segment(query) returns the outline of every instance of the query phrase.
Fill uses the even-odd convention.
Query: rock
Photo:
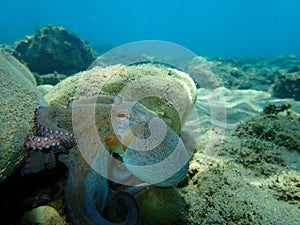
[[[40,85],[36,87],[38,88],[38,90],[44,95],[45,95],[53,89],[53,85]]]
[[[67,75],[61,74],[60,74],[55,71],[54,73],[41,75],[37,74],[35,74],[35,77],[38,85],[42,85],[46,84],[50,85],[54,85],[58,83],[62,80],[68,77]]]
[[[85,69],[95,60],[96,54],[87,43],[79,38],[76,34],[69,32],[62,27],[49,25],[48,26],[38,29],[34,35],[26,37],[27,38],[16,43],[15,44],[13,51],[14,56],[29,67],[31,71],[36,72],[39,74],[46,74],[56,72],[69,75]]]
[[[243,164],[246,168],[250,168],[256,176],[270,176],[276,174],[281,166],[285,166],[290,164],[286,157],[293,152],[300,152],[300,128],[298,119],[298,116],[288,109],[291,106],[285,105],[277,106],[273,104],[268,104],[260,114],[245,120],[238,125],[233,132],[228,143],[232,142],[232,145],[227,145],[226,153],[232,156],[235,155],[236,162]],[[239,146],[235,144],[239,142]],[[237,136],[239,140],[236,139]]]
[[[275,198],[273,193],[259,186],[259,181],[264,180],[260,177],[253,182],[253,177],[249,179],[247,172],[250,170],[246,170],[242,166],[238,165],[227,159],[228,160],[218,160],[211,165],[205,172],[200,172],[195,175],[189,185],[179,190],[187,203],[190,207],[186,210],[190,220],[180,224],[291,224],[297,224],[300,218],[298,205],[286,204],[281,202]],[[288,191],[297,189],[295,186]],[[297,185],[297,181],[292,184]]]
[[[32,132],[32,125],[34,108],[46,103],[42,96],[35,86],[35,81],[34,77],[29,70],[9,54],[5,53],[0,50],[0,106],[0,156],[0,183],[6,178],[19,168],[25,156],[26,152],[23,147],[24,138],[27,134]]]
[[[298,224],[300,220],[299,207],[300,203],[299,192],[300,170],[299,139],[299,102],[289,99],[279,101],[286,104],[276,107],[266,107],[262,113],[258,113],[267,102],[274,102],[278,105],[278,99],[271,98],[270,94],[261,91],[249,90],[230,90],[221,88],[226,102],[227,126],[226,138],[222,141],[222,145],[216,147],[208,144],[218,134],[205,130],[208,123],[206,118],[208,105],[200,94],[195,105],[199,111],[201,124],[200,129],[201,137],[189,166],[188,179],[178,190],[188,206],[185,211],[189,216],[188,220],[179,224]],[[206,150],[215,151],[215,154],[206,155]],[[288,104],[293,106],[289,109]]]
[[[186,212],[186,208],[187,206],[183,199],[175,188],[161,188],[153,187],[149,190],[136,195],[135,197],[140,206],[141,214],[144,216],[143,219],[146,223],[150,225],[161,224],[184,224],[185,220],[187,220],[188,216]]]
[[[63,225],[68,223],[59,215],[59,214],[55,209],[49,206],[41,206],[27,212],[22,219],[20,223],[21,224],[37,224],[54,225],[58,225],[56,224]]]
[[[181,129],[181,124],[183,124],[196,99],[196,88],[194,82],[186,73],[173,69],[157,65],[149,64],[144,64],[140,65],[128,66],[117,65],[106,67],[95,67],[90,70],[78,73],[74,76],[68,78],[57,85],[45,97],[52,106],[64,107],[72,97],[89,96],[101,92],[114,94],[118,94],[124,99],[130,101],[138,101],[151,110],[157,113],[172,129],[178,133]]]
[[[285,171],[271,178],[271,183],[268,187],[276,192],[275,197],[279,200],[287,201],[290,204],[298,204],[300,200],[300,188],[299,190],[300,182],[300,177],[298,173],[294,170],[290,171]]]
[[[294,72],[296,73],[285,74],[281,74],[276,80],[274,85],[272,89],[272,94],[274,97],[285,98],[294,98],[294,99],[299,101],[300,99],[300,72]]]

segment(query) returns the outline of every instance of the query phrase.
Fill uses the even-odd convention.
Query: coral
[[[46,74],[56,72],[69,75],[86,69],[96,58],[96,54],[89,46],[86,42],[81,40],[78,36],[65,30],[64,28],[56,26],[48,25],[48,26],[38,29],[35,34],[31,36],[27,36],[25,40],[22,40],[16,43],[13,50],[13,55],[29,67],[31,71],[41,74]]]

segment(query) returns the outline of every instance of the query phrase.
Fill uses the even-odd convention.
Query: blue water
[[[260,57],[293,54],[300,57],[300,0],[184,0],[165,1],[161,0],[135,0],[129,1],[119,0],[13,0],[0,0],[0,42],[11,43],[24,38],[25,35],[33,34],[38,27],[42,27],[48,24],[63,26],[70,31],[75,32],[81,37],[86,40],[94,47],[110,44],[114,46],[134,41],[151,39],[169,41],[174,42],[188,48],[200,55],[213,56]]]

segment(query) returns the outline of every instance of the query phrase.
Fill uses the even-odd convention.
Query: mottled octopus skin
[[[112,112],[114,131],[120,134],[124,134],[122,138],[127,145],[125,150],[118,153],[122,159],[125,166],[131,173],[139,179],[149,184],[160,187],[169,187],[178,184],[184,177],[187,172],[190,156],[185,147],[181,139],[174,130],[169,127],[163,120],[158,118],[156,114],[139,104],[130,105],[133,103],[128,102],[116,106]],[[125,114],[128,108],[130,108],[130,116],[117,117],[120,113]],[[130,123],[130,131],[124,129],[125,125]]]
[[[68,108],[37,108],[35,115],[35,125],[37,136],[28,135],[24,147],[30,151],[44,152],[48,154],[52,152],[58,153],[67,153],[70,148],[75,147],[66,154],[60,154],[57,158],[67,165],[69,173],[65,191],[65,199],[70,223],[83,225],[100,224],[112,224],[101,215],[108,198],[121,203],[126,207],[127,217],[121,224],[140,224],[140,218],[138,208],[134,200],[129,194],[113,193],[110,189],[106,175],[112,172],[108,170],[112,155],[107,153],[108,149],[119,154],[128,170],[139,179],[144,182],[164,187],[175,185],[180,182],[187,172],[189,156],[184,145],[178,135],[152,112],[139,104],[129,103],[122,103],[116,96],[104,96],[100,95],[81,100],[77,100],[68,104]],[[104,141],[106,145],[96,145],[96,149],[90,148],[98,137]],[[103,178],[90,165],[96,165],[102,172]],[[146,146],[152,146],[152,143],[156,146],[146,151],[139,151]],[[45,162],[54,164],[50,156],[45,158]],[[96,123],[96,132],[91,131]],[[71,120],[77,122],[74,128]],[[117,212],[121,212],[120,207],[116,207]],[[166,133],[159,133],[162,129]],[[90,158],[89,164],[85,161]],[[98,99],[95,105],[95,98]],[[151,125],[154,130],[151,132]]]
[[[129,194],[125,195],[120,193],[114,193],[110,190],[108,180],[101,176],[89,166],[82,156],[76,145],[76,139],[72,132],[72,103],[70,103],[67,108],[50,108],[46,107],[37,108],[35,112],[35,123],[36,135],[31,134],[27,136],[25,141],[24,146],[29,152],[29,154],[40,153],[42,152],[46,154],[44,158],[45,163],[49,165],[55,164],[55,159],[53,159],[53,153],[58,154],[58,159],[64,163],[68,168],[68,176],[64,191],[64,196],[67,212],[67,218],[71,224],[80,225],[92,225],[96,224],[103,225],[115,225],[102,216],[103,209],[107,202],[107,199],[120,199],[124,202],[127,202],[126,208],[127,215],[124,221],[118,224],[140,224],[140,217],[138,208],[134,199]],[[109,164],[108,154],[103,154],[100,158],[96,158],[103,169],[107,171]],[[108,96],[102,96],[106,102],[108,98],[115,98]],[[83,100],[83,104],[88,104],[89,100]],[[99,98],[101,103],[102,95],[93,97]],[[27,173],[30,173],[30,169],[25,166]],[[34,157],[30,157],[29,160],[34,160]],[[74,147],[71,151],[67,150]],[[30,167],[32,163],[26,166]],[[59,154],[61,153],[69,153],[67,154]]]
[[[59,160],[66,164],[69,169],[68,181],[65,187],[64,201],[65,201],[68,214],[68,219],[71,224],[80,225],[78,224],[87,225],[110,225],[114,224],[102,217],[103,209],[107,203],[107,199],[120,198],[129,203],[124,207],[127,207],[128,213],[126,219],[121,224],[140,224],[140,218],[138,206],[133,198],[129,195],[124,195],[121,193],[113,193],[110,189],[108,180],[101,176],[89,166],[83,158],[76,146],[68,155],[60,155]],[[109,160],[106,154],[97,156],[102,158],[101,162],[108,162]],[[104,163],[100,165],[105,170],[107,170],[109,164]]]

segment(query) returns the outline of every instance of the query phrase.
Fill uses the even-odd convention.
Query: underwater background
[[[155,0],[145,0],[141,1],[133,0],[126,1],[118,0],[111,1],[107,0],[62,0],[42,1],[36,0],[18,1],[2,0],[0,4],[1,11],[0,18],[0,42],[12,43],[21,39],[26,35],[33,34],[37,28],[50,24],[61,26],[87,40],[94,48],[108,44],[114,47],[129,42],[141,40],[161,40],[173,42],[188,48],[197,54],[207,56],[263,57],[284,54],[293,54],[300,57],[300,16],[299,12],[300,4],[298,0],[267,0],[263,1],[257,0],[213,0],[209,1],[199,0],[188,0],[184,1],[178,0],[167,1]]]

